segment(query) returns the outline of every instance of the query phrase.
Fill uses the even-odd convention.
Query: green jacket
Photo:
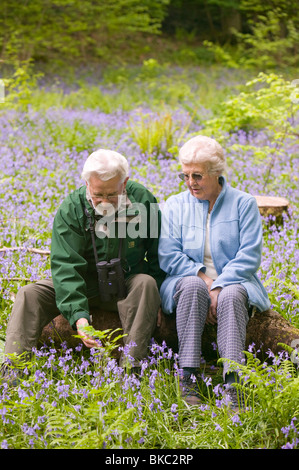
[[[86,198],[86,186],[82,186],[70,194],[62,203],[54,219],[51,249],[51,268],[56,297],[57,306],[62,315],[66,318],[73,328],[80,317],[90,320],[88,298],[98,295],[98,282],[93,248],[88,218],[84,212],[86,206],[89,213],[94,217],[94,211]],[[123,254],[122,259],[126,260],[125,276],[141,273],[149,274],[155,279],[159,288],[166,274],[160,269],[158,259],[158,242],[160,231],[160,212],[156,199],[145,187],[138,183],[129,180],[126,186],[127,196],[133,205],[140,203],[144,209],[142,222],[143,231],[136,239],[136,233],[131,238],[127,232],[123,242]],[[104,238],[95,237],[98,256],[99,261],[107,260],[118,257],[119,241],[117,234],[118,225],[115,223],[116,237]],[[137,232],[139,224],[134,224]],[[130,209],[125,212],[129,213]]]

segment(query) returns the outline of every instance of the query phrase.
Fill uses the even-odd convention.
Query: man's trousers
[[[55,302],[55,292],[52,280],[44,280],[23,287],[18,291],[7,327],[5,349],[4,354],[31,352],[32,348],[36,347],[44,327],[60,314]],[[125,336],[124,344],[135,343],[137,344],[129,350],[129,355],[134,358],[133,365],[138,365],[139,361],[147,356],[149,344],[157,322],[157,315],[160,304],[159,292],[154,278],[146,274],[135,274],[126,279],[127,297],[113,305],[109,304],[109,310],[118,311]],[[89,306],[106,309],[107,305],[100,302],[99,297],[89,299]]]

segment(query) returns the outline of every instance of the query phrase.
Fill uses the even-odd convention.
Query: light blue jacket
[[[270,304],[267,293],[256,274],[261,262],[262,242],[262,229],[261,218],[255,198],[249,194],[233,188],[228,185],[224,177],[221,177],[222,189],[210,214],[210,246],[212,257],[218,276],[212,285],[212,289],[240,282],[247,290],[250,306],[255,307],[260,311],[269,310]],[[196,276],[199,270],[206,271],[203,263],[206,227],[209,204],[207,200],[200,200],[191,195],[188,190],[179,194],[171,196],[166,202],[162,210],[162,227],[158,251],[160,266],[167,274],[166,278],[161,286],[160,292],[162,303],[162,308],[165,313],[171,313],[175,311],[175,304],[173,298],[177,281],[186,276]]]

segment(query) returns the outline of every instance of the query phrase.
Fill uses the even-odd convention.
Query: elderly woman
[[[181,383],[182,395],[189,404],[196,404],[199,400],[198,388],[193,384],[194,376],[199,380],[199,372],[201,352],[201,339],[205,324],[217,324],[217,340],[220,357],[241,363],[245,346],[246,328],[250,313],[254,307],[260,311],[267,310],[270,305],[266,291],[259,280],[257,274],[261,259],[262,241],[262,229],[259,211],[254,197],[229,186],[223,174],[225,170],[225,159],[222,147],[213,139],[199,135],[189,140],[179,151],[179,158],[183,172],[178,175],[187,185],[187,190],[179,194],[171,196],[166,202],[162,213],[162,228],[159,246],[159,256],[160,266],[167,274],[160,291],[163,312],[170,314],[176,312],[176,321],[179,344],[179,363],[183,373]],[[235,375],[229,371],[228,361],[224,361],[224,379],[227,384],[226,388],[233,407],[237,403],[236,389],[231,384],[236,381]]]

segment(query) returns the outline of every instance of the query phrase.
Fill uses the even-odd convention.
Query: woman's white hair
[[[184,144],[181,148],[179,152],[179,160],[181,164],[189,164],[193,163],[208,164],[209,168],[208,172],[223,174],[226,168],[226,164],[223,149],[219,143],[214,139],[201,135],[199,135],[192,138]]]
[[[111,150],[99,149],[92,153],[87,159],[84,165],[81,175],[82,179],[88,182],[91,176],[94,175],[103,181],[109,180],[117,176],[119,176],[122,182],[125,180],[128,175],[129,171],[128,163],[125,157],[119,153]]]

